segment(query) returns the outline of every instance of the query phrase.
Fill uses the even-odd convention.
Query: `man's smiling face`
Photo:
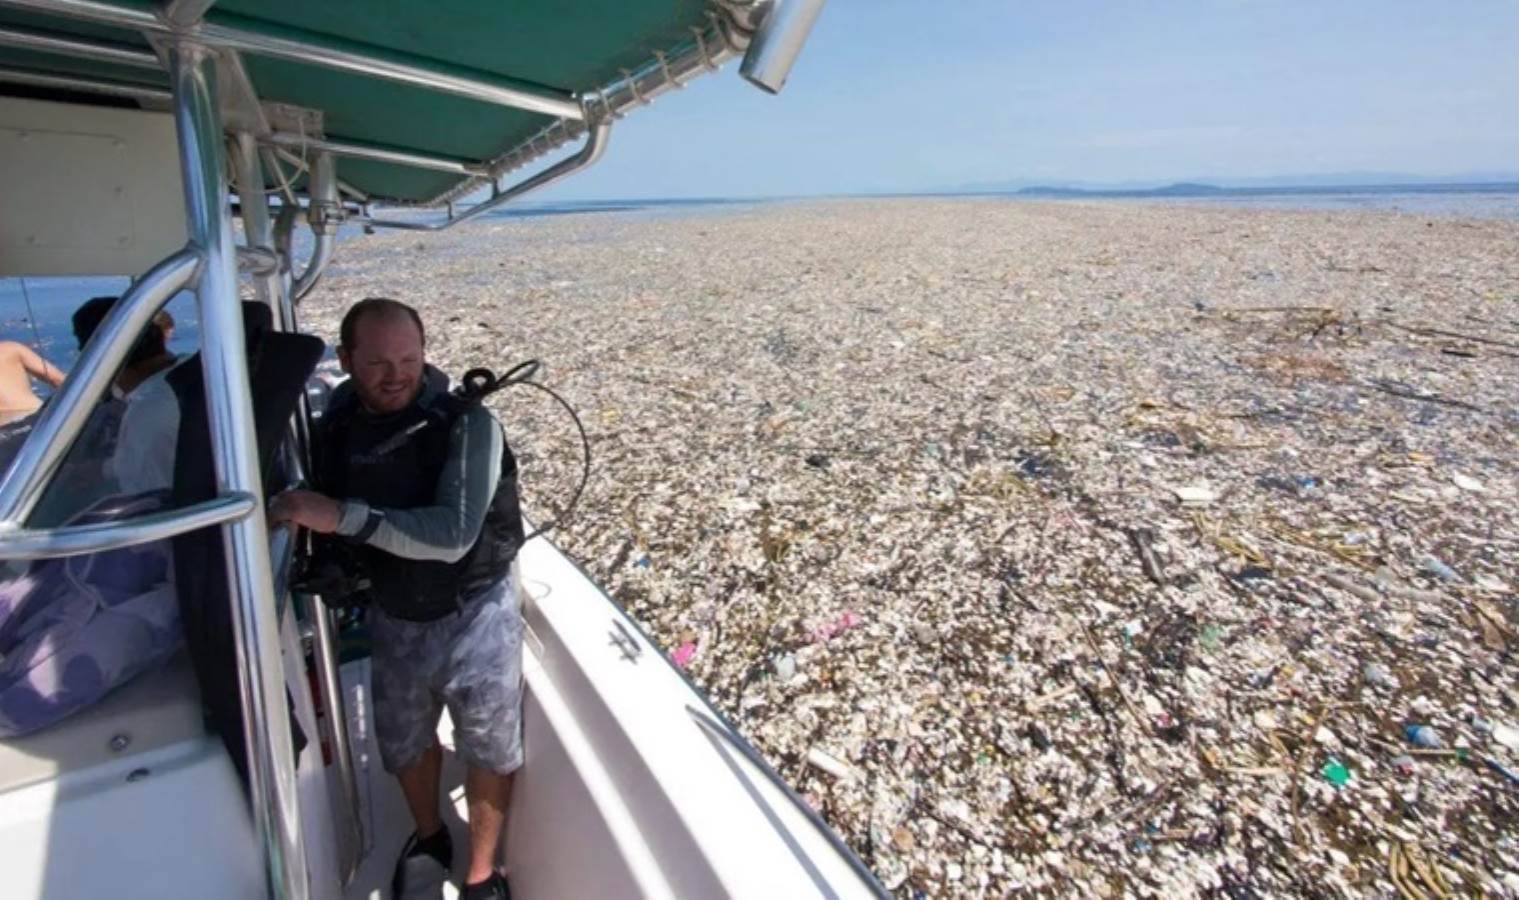
[[[411,404],[421,390],[425,353],[422,332],[404,310],[375,310],[360,317],[354,324],[353,347],[339,347],[339,358],[343,371],[351,375],[358,398],[365,408],[373,413],[385,414],[399,411]]]

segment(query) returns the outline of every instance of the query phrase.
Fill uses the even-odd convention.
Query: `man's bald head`
[[[425,329],[417,311],[409,305],[393,299],[380,297],[364,298],[348,310],[340,324],[340,347],[351,352],[355,348],[359,335],[359,324],[361,320],[375,319],[408,318],[416,328],[421,343],[425,346]]]

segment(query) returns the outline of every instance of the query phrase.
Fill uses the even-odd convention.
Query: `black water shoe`
[[[406,900],[410,898],[436,898],[441,896],[441,885],[451,877],[453,854],[451,836],[446,825],[424,840],[413,833],[402,850],[393,875],[392,888],[392,900]]]
[[[460,896],[460,900],[510,900],[511,894],[507,881],[499,872],[495,872],[486,881],[476,884],[466,884]]]

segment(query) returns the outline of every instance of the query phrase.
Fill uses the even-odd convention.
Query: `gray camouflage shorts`
[[[517,574],[515,566],[506,578],[464,604],[462,611],[431,622],[412,622],[391,617],[374,607],[369,611],[373,651],[372,683],[376,738],[385,770],[394,773],[416,762],[434,743],[442,709],[447,707],[453,726],[456,753],[466,764],[506,775],[522,765],[521,710],[522,687],[521,670],[522,628]]]

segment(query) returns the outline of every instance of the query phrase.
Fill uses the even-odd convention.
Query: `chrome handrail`
[[[586,142],[577,153],[534,175],[529,177],[506,189],[495,192],[492,197],[457,215],[440,222],[430,223],[366,218],[358,220],[373,226],[412,230],[433,231],[442,230],[480,215],[509,201],[558,181],[595,163],[604,152],[611,129],[610,121],[599,121],[590,126]]]
[[[348,844],[339,848],[343,885],[347,885],[356,872],[363,855],[364,831],[360,815],[361,801],[348,726],[345,697],[341,683],[340,668],[330,610],[319,595],[307,595],[306,615],[312,624],[313,654],[318,684],[324,702],[326,733],[344,802],[349,828],[345,829]]]
[[[250,494],[236,493],[181,508],[144,515],[121,521],[38,529],[25,529],[0,536],[0,560],[26,560],[63,557],[108,551],[169,538],[202,528],[240,520],[252,512],[258,501]]]
[[[201,361],[218,492],[241,491],[263,496],[242,318],[238,294],[236,257],[223,155],[223,133],[216,103],[212,50],[181,38],[168,45],[167,52],[174,98],[173,111],[183,180],[187,232],[205,258],[197,282],[197,303],[202,339]],[[239,688],[245,732],[252,820],[262,851],[270,896],[303,900],[311,894],[301,827],[290,717],[286,714],[285,688],[279,627],[264,510],[257,504],[248,516],[223,526]]]
[[[307,170],[307,220],[313,234],[313,249],[305,267],[292,281],[285,298],[291,306],[285,327],[295,330],[294,304],[302,299],[315,287],[331,260],[336,243],[337,221],[343,215],[333,153],[319,150],[310,160]]]
[[[69,56],[158,71],[162,71],[162,63],[152,51],[129,46],[19,28],[0,28],[0,45],[47,53]]]
[[[0,484],[0,531],[20,529],[31,514],[91,414],[152,317],[176,293],[192,284],[201,266],[201,254],[187,247],[155,266],[127,290],[105,317],[56,396],[47,404]]]
[[[0,83],[5,83],[118,97],[136,100],[145,104],[168,104],[171,98],[167,90],[121,82],[114,82],[80,76],[64,76],[8,67],[0,67]]]
[[[300,33],[300,37],[284,37],[230,24],[239,18],[213,13],[193,29],[194,39],[207,46],[233,50],[369,76],[488,103],[575,120],[584,117],[579,103],[571,93],[518,83],[494,74],[459,68],[377,47],[351,48],[310,33]],[[157,35],[174,36],[177,28],[148,9],[121,6],[96,0],[3,0],[0,5],[121,27]]]
[[[313,657],[317,679],[317,691],[326,714],[322,726],[332,757],[343,802],[336,828],[339,833],[339,869],[341,882],[346,886],[358,869],[362,854],[364,837],[358,784],[347,727],[346,705],[339,674],[339,663],[328,611],[319,598],[311,595],[305,613],[312,625]],[[273,252],[275,241],[266,198],[262,191],[263,173],[256,140],[251,134],[239,134],[232,146],[235,174],[243,201],[244,237],[250,247]],[[304,394],[297,400],[297,411],[290,421],[286,441],[288,475],[295,485],[305,482],[309,465],[309,406]],[[261,298],[271,306],[277,329],[296,333],[298,325],[293,299],[280,272],[258,274],[254,281]],[[274,566],[276,598],[283,602],[289,590],[289,576],[298,542],[297,532],[287,525],[273,529],[269,550]],[[332,237],[319,231],[318,240]]]
[[[353,141],[341,141],[286,132],[275,131],[258,139],[263,146],[328,152],[338,156],[443,172],[460,175],[484,175],[484,166],[469,160],[395,149]]]
[[[289,577],[295,558],[296,536],[292,526],[282,525],[269,530],[269,555],[271,563],[275,599],[277,604],[283,602],[289,590]]]

